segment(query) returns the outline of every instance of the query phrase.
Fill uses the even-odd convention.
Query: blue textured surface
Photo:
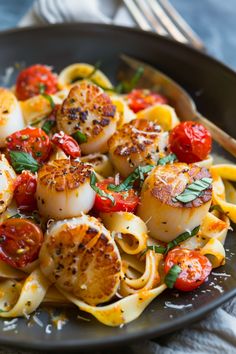
[[[209,53],[216,57],[236,70],[236,0],[171,0],[172,3],[178,10],[194,30],[197,32],[204,42]],[[33,2],[33,0],[0,0],[0,30],[15,27],[21,18],[29,8]]]

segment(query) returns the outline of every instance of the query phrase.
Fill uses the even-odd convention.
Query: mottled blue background
[[[170,0],[173,4],[196,32],[197,32],[204,42],[209,53],[235,69],[236,69],[236,0]],[[0,30],[15,27],[17,23],[29,8],[33,2],[33,0],[0,0]]]

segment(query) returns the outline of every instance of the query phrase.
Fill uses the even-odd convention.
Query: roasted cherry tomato
[[[178,247],[170,251],[169,252],[165,260],[164,271],[167,274],[173,265],[178,265],[182,270],[177,279],[175,283],[174,287],[182,291],[191,291],[195,289],[201,285],[206,279],[212,270],[212,266],[210,262],[207,257],[203,255],[198,251],[181,248]]]
[[[33,211],[37,208],[37,204],[36,200],[35,195],[37,184],[37,180],[36,176],[28,171],[23,171],[17,178],[16,180],[14,194],[14,198],[16,202],[18,209],[22,211]]]
[[[142,110],[158,103],[160,104],[164,104],[168,103],[167,98],[161,95],[151,91],[147,89],[134,89],[127,95],[128,103],[129,107],[136,113]]]
[[[211,150],[212,140],[211,136],[209,132],[202,124],[196,123],[192,121],[187,121],[179,124],[171,131],[170,136],[170,148],[172,152],[176,154],[180,162],[192,163],[200,161],[205,159]]]
[[[31,128],[29,127],[22,130],[16,132],[7,137],[6,142],[7,140],[7,152],[12,151],[22,151],[28,153],[34,157],[38,162],[42,162],[46,160],[49,156],[51,149],[51,144],[48,136],[42,129],[38,128]]]
[[[81,152],[80,147],[76,140],[62,131],[59,133],[54,134],[51,140],[55,145],[62,149],[65,153],[73,158],[76,158],[81,156]]]
[[[139,201],[139,197],[133,189],[127,190],[129,191],[115,192],[107,189],[107,188],[109,184],[114,184],[114,178],[111,177],[97,183],[97,187],[106,193],[114,198],[114,205],[113,205],[111,200],[103,197],[98,194],[96,194],[94,209],[99,212],[116,212],[121,211],[134,212],[137,206]]]
[[[21,71],[17,78],[16,85],[16,95],[19,100],[25,100],[36,95],[40,94],[42,91],[48,94],[53,94],[58,91],[58,85],[57,76],[53,73],[49,67],[44,65],[36,64],[25,69]]]
[[[39,227],[35,224],[27,219],[13,218],[9,218],[0,225],[0,259],[10,265],[16,268],[21,268],[34,261],[38,256],[39,251],[43,241],[43,234]]]

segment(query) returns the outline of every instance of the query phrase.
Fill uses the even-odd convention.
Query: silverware
[[[198,122],[204,125],[210,132],[215,141],[236,158],[236,140],[212,122],[200,114],[197,110],[194,101],[186,91],[174,81],[166,75],[153,67],[147,64],[125,55],[121,55],[121,66],[118,75],[120,80],[126,80],[130,77],[132,77],[135,71],[140,67],[144,68],[144,72],[139,82],[139,87],[150,88],[165,95],[169,100],[171,105],[175,108],[177,116],[183,121],[190,120]]]
[[[198,36],[190,27],[180,15],[168,1],[169,0],[123,0],[127,8],[134,19],[141,29],[150,31],[154,31],[161,35],[165,36],[169,36],[178,41],[185,44],[188,44],[200,50],[206,50],[202,42]]]

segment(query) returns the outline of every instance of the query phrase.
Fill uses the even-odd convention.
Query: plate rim
[[[122,334],[115,337],[95,339],[92,342],[88,340],[81,341],[81,339],[73,339],[48,342],[41,341],[40,339],[29,342],[19,339],[15,340],[12,338],[2,338],[0,333],[0,345],[5,346],[42,351],[47,350],[51,351],[58,350],[87,349],[91,350],[97,348],[103,348],[110,347],[114,345],[123,345],[134,342],[138,338],[139,340],[157,337],[178,330],[182,327],[182,318],[179,317],[159,327],[155,327],[143,330],[133,333]],[[191,52],[216,65],[228,73],[236,79],[236,71],[219,60],[214,58],[205,52],[201,52],[194,48],[173,40],[148,31],[144,31],[140,29],[117,25],[85,22],[81,23],[75,22],[73,23],[53,24],[49,24],[8,29],[0,31],[0,38],[20,33],[28,32],[37,32],[41,30],[46,31],[52,29],[71,28],[84,29],[88,26],[90,31],[94,31],[94,29],[99,28],[104,31],[113,30],[117,30],[120,32],[127,32],[156,39],[164,43],[181,48],[182,51]],[[204,315],[209,313],[236,295],[236,288],[234,288],[221,295],[211,303],[204,306],[191,312],[184,314],[185,318],[184,322],[186,326],[201,319]]]

